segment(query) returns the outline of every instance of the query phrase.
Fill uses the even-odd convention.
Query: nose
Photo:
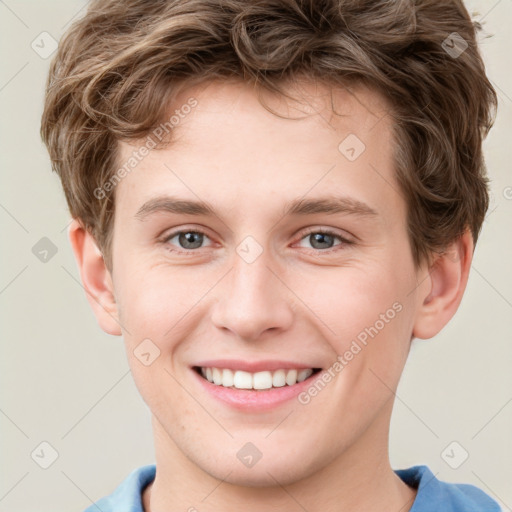
[[[254,261],[249,263],[236,253],[234,257],[234,265],[217,291],[217,299],[213,307],[212,321],[217,328],[229,331],[244,341],[255,341],[263,338],[268,331],[274,335],[289,328],[293,321],[293,294],[287,286],[279,272],[271,269],[271,261],[265,254],[269,251],[265,251]]]

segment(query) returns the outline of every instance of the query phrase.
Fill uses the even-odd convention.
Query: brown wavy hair
[[[79,219],[96,240],[110,271],[115,190],[98,200],[94,192],[115,174],[119,141],[141,140],[165,119],[176,95],[184,88],[213,79],[233,78],[250,82],[266,90],[289,97],[288,85],[300,76],[337,86],[362,83],[383,95],[392,106],[396,175],[407,205],[407,229],[416,266],[470,230],[476,243],[489,204],[488,185],[481,143],[493,124],[498,98],[486,74],[475,36],[481,25],[472,21],[461,0],[393,0],[92,0],[85,15],[73,23],[62,38],[50,65],[40,134],[49,151],[53,169],[59,174],[72,217]],[[451,47],[465,50],[458,55],[448,51]]]

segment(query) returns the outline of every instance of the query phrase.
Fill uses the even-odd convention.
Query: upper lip
[[[253,373],[267,370],[268,371],[272,371],[282,369],[298,369],[319,368],[312,365],[289,361],[278,360],[247,361],[231,359],[217,359],[198,362],[194,367],[229,369],[236,371],[238,370]]]

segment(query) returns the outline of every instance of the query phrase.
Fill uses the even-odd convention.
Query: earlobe
[[[105,264],[103,256],[93,237],[77,218],[73,220],[67,231],[80,274],[82,283],[86,292],[86,296],[100,326],[106,333],[114,335],[121,335],[122,333],[118,318],[118,309],[115,298],[112,278]]]
[[[420,287],[418,299],[420,303],[414,325],[413,336],[422,339],[428,339],[433,337],[446,325],[456,312],[459,306],[466,287],[473,254],[473,240],[470,232],[466,231],[461,237],[450,245],[447,250],[437,257],[429,269],[424,286]]]

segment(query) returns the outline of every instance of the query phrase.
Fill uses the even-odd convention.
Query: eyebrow
[[[306,199],[295,199],[286,204],[283,210],[282,216],[300,216],[318,214],[346,214],[364,217],[373,217],[378,216],[378,212],[365,203],[354,198],[339,196],[329,196],[320,198]],[[167,213],[182,214],[200,216],[218,216],[213,207],[208,203],[204,201],[186,200],[171,196],[160,196],[151,199],[144,203],[139,209],[135,215],[136,219],[143,220],[155,213]]]

